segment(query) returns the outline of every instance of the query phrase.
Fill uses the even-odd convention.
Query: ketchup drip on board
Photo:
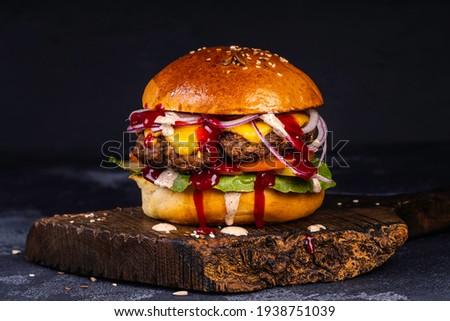
[[[203,234],[205,235],[214,234],[213,231],[213,229],[208,227],[199,227],[201,228],[197,228],[196,231],[197,234]]]
[[[259,230],[263,228],[263,224],[265,208],[265,201],[264,190],[269,187],[275,185],[275,175],[273,171],[267,171],[263,172],[257,172],[256,177],[254,184],[254,215],[256,226]]]
[[[303,132],[300,126],[296,120],[292,115],[279,115],[278,118],[284,126],[285,129],[289,136],[289,141],[293,146],[296,152],[291,155],[291,160],[290,164],[293,166],[296,171],[295,175],[308,181],[317,172],[317,168],[308,160],[308,155],[309,151],[307,145],[303,142],[302,138]]]
[[[305,234],[304,245],[305,243],[305,248],[307,252],[308,253],[312,255],[313,255],[315,251],[314,246],[312,240],[313,242],[313,236],[309,235],[310,234]]]

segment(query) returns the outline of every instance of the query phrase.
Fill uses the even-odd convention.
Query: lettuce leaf
[[[141,170],[143,169],[138,166],[138,165],[129,161],[122,161],[115,158],[111,156],[108,160],[109,162],[114,164],[123,169],[123,170],[127,170],[131,173],[135,175],[139,175],[142,174]]]
[[[291,192],[300,193],[313,192],[313,187],[312,180],[306,181],[302,179],[296,177],[286,176],[279,176],[281,175],[277,176],[276,175],[275,184],[272,188],[278,191],[285,193]],[[328,179],[332,179],[331,173],[329,169],[325,163],[322,163],[318,169],[318,173]],[[334,181],[332,184],[321,181],[319,181],[323,191],[329,188],[333,187],[337,184]]]
[[[254,182],[256,178],[256,173],[246,173],[246,174],[234,176],[230,175],[222,175],[218,184],[214,188],[224,192],[250,192],[254,191]],[[290,192],[301,193],[313,192],[313,186],[312,181],[306,181],[300,178],[289,176],[284,176],[278,175],[275,179],[275,184],[271,188],[280,192],[286,193]],[[171,189],[176,192],[183,192],[190,184],[190,176],[185,174],[179,174],[175,180]],[[127,162],[123,162],[111,157],[109,161],[124,169],[129,171],[135,175],[141,175],[141,168],[134,166]],[[322,163],[318,169],[318,173],[328,179],[332,179],[331,172],[325,163]],[[333,182],[332,184],[320,181],[321,186],[323,190],[334,187],[337,183]]]

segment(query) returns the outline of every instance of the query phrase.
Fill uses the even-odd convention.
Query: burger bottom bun
[[[142,204],[143,212],[148,216],[156,219],[179,224],[190,225],[194,225],[198,224],[198,218],[193,196],[194,188],[190,186],[183,193],[175,192],[167,188],[160,187],[153,184],[141,176],[132,175],[130,178],[136,181],[142,192]],[[317,193],[282,193],[269,188],[264,191],[265,201],[264,223],[280,223],[295,220],[312,214],[316,209],[320,207],[323,201],[325,193],[324,191]],[[225,193],[215,189],[203,191],[203,201],[204,211],[208,225],[212,224],[217,225],[225,224],[226,207],[225,202]],[[254,192],[246,192],[241,194],[237,211],[234,217],[234,224],[251,224],[255,223],[254,212]],[[229,220],[226,221],[230,224]]]

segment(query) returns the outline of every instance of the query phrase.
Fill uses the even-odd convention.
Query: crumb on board
[[[174,292],[173,295],[176,296],[186,296],[188,295],[188,291],[176,291],[178,292]]]

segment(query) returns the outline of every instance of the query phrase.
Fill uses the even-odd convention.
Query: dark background
[[[128,284],[113,288],[108,280],[100,280],[87,291],[77,288],[86,280],[81,276],[67,275],[62,279],[55,271],[27,262],[23,255],[11,255],[11,249],[23,250],[28,230],[34,220],[57,213],[73,213],[140,205],[140,192],[124,171],[99,168],[103,157],[101,147],[107,140],[121,140],[129,112],[141,107],[141,96],[148,81],[160,70],[175,59],[199,47],[219,45],[238,45],[267,49],[279,54],[304,71],[314,80],[324,94],[325,106],[319,110],[333,133],[330,146],[341,140],[350,141],[342,148],[331,152],[328,161],[339,152],[349,166],[331,168],[337,184],[329,193],[387,195],[417,192],[449,184],[450,131],[447,124],[450,117],[450,44],[450,25],[447,6],[429,1],[403,1],[399,2],[285,1],[204,1],[175,3],[171,1],[44,2],[4,1],[0,3],[0,115],[2,131],[0,142],[0,299],[16,300],[173,299],[171,290]],[[244,299],[267,300],[404,300],[437,300],[450,298],[448,232],[408,241],[391,260],[371,273],[342,283],[314,284],[289,288],[279,288],[240,296]],[[196,294],[187,299],[227,299],[227,296]],[[75,287],[72,292],[64,291],[65,286]]]
[[[173,60],[198,47],[233,44],[267,49],[280,54],[311,76],[323,93],[326,104],[321,111],[336,139],[349,139],[351,144],[448,143],[450,136],[446,123],[450,117],[449,78],[450,74],[449,23],[446,7],[426,1],[349,3],[313,1],[271,2],[244,1],[240,2],[181,2],[164,1],[87,3],[2,1],[0,8],[0,100],[3,135],[0,148],[9,158],[74,159],[80,160],[95,158],[103,142],[112,139],[120,140],[122,131],[127,125],[125,120],[131,111],[141,107],[140,99],[144,88],[151,77]]]

